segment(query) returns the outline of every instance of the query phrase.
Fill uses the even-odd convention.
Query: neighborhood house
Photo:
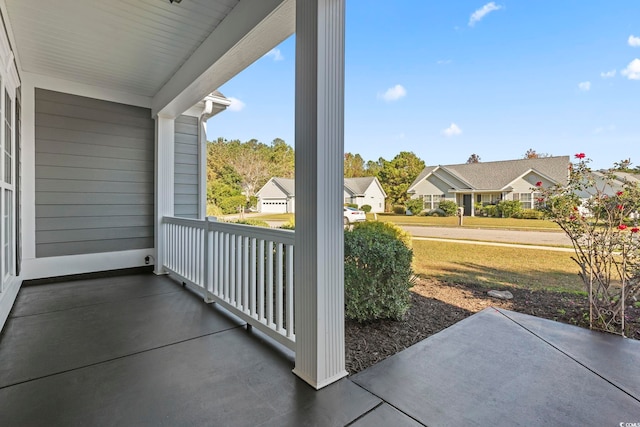
[[[258,199],[257,210],[262,213],[295,213],[295,181],[292,179],[273,177],[256,194]],[[344,178],[344,204],[355,204],[360,208],[365,205],[371,206],[371,212],[379,213],[384,212],[386,195],[380,183],[376,177],[361,177],[357,178]]]
[[[479,203],[483,205],[495,204],[503,200],[519,200],[524,209],[534,209],[537,195],[533,189],[539,181],[545,188],[555,184],[566,184],[568,179],[570,160],[569,156],[551,157],[451,165],[427,166],[409,187],[408,192],[412,199],[422,199],[425,210],[437,209],[442,200],[450,200],[463,207],[465,216],[474,216],[474,204]]]

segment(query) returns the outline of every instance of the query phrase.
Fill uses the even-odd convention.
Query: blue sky
[[[361,154],[365,160],[392,159],[399,151],[413,151],[429,165],[464,163],[472,152],[480,155],[482,161],[508,160],[522,157],[529,148],[555,155],[571,155],[582,151],[593,160],[593,167],[610,167],[614,162],[630,157],[634,165],[640,165],[640,0],[575,0],[497,1],[347,0],[345,127],[345,151]],[[230,109],[208,121],[209,140],[219,137],[244,140],[255,138],[267,144],[279,137],[294,146],[294,94],[295,38],[291,37],[219,89],[234,101]]]

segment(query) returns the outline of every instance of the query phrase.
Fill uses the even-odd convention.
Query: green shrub
[[[412,243],[411,234],[409,233],[399,226],[391,222],[371,221],[357,223],[352,227],[356,228],[365,229],[376,233],[389,235],[401,241],[407,248],[412,248]]]
[[[410,199],[405,202],[406,209],[412,213],[413,215],[417,215],[424,209],[423,205],[423,201],[421,199],[415,198],[417,199]]]
[[[295,230],[295,216],[293,215],[291,215],[289,221],[288,221],[284,223],[279,227],[280,229]]]
[[[516,200],[503,200],[497,204],[498,216],[505,218],[511,218],[519,214],[522,210],[522,206],[520,202]]]
[[[457,216],[458,206],[454,201],[448,200],[442,200],[439,204],[439,209],[440,209],[444,212],[446,216]]]
[[[231,196],[220,200],[218,203],[219,208],[223,211],[224,214],[230,214],[238,212],[238,208],[243,208],[246,204],[246,197],[242,195],[235,196]]]
[[[264,221],[260,220],[252,219],[238,219],[240,220],[233,221],[233,223],[238,224],[254,226],[261,227],[265,227],[269,228],[270,227],[268,223]]]
[[[404,206],[398,205],[394,205],[396,206],[393,206],[392,210],[394,214],[405,214],[406,212],[406,210]]]
[[[487,205],[482,208],[483,215],[490,217],[497,217],[498,215],[498,210],[496,205]]]
[[[368,205],[365,204],[360,207],[360,210],[365,211],[363,212],[368,213],[372,210],[372,206]]]
[[[410,307],[411,297],[410,290],[413,273],[411,268],[413,253],[402,241],[393,235],[393,229],[381,223],[373,222],[358,224],[351,230],[345,231],[345,313],[348,318],[361,322],[379,319],[402,319]]]
[[[543,219],[545,214],[541,211],[537,209],[523,209],[514,217],[524,219]]]
[[[349,203],[345,204],[346,207],[355,208],[353,209],[358,209],[358,205],[354,203]]]

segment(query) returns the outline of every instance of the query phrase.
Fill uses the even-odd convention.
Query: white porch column
[[[198,120],[198,165],[199,169],[198,174],[198,219],[206,219],[207,199],[207,157],[208,153],[207,148],[207,141],[206,126],[208,117],[204,115],[201,115]]]
[[[162,267],[164,263],[164,246],[165,238],[162,225],[162,218],[165,216],[174,216],[174,173],[175,123],[174,119],[160,116],[156,116],[156,137],[155,182],[155,248],[156,252],[154,274],[165,274]]]
[[[296,214],[295,253],[295,309],[296,359],[294,373],[317,389],[321,388],[347,375],[345,368],[344,325],[344,241],[342,208],[343,202],[344,108],[344,28],[345,0],[296,0],[296,31],[295,174]]]

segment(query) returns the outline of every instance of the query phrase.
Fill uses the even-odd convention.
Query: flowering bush
[[[637,223],[640,209],[640,188],[637,181],[628,180],[614,169],[603,171],[592,171],[589,167],[590,160],[581,152],[575,155],[576,162],[569,167],[569,178],[566,184],[545,188],[538,182],[535,190],[541,194],[537,202],[546,215],[563,229],[571,240],[575,253],[572,258],[580,268],[579,273],[589,294],[590,308],[590,325],[592,329],[599,329],[624,335],[625,308],[634,304],[640,295],[640,230]]]

